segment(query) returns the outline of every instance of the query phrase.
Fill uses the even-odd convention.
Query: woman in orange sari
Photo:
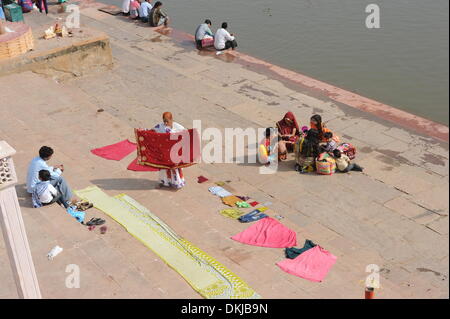
[[[279,160],[286,160],[288,151],[292,152],[294,148],[295,143],[296,143],[300,136],[300,129],[294,114],[292,112],[288,112],[284,115],[283,119],[277,122],[277,126],[279,134],[279,140],[278,144],[279,154]]]
[[[322,143],[326,143],[327,139],[324,137],[324,133],[329,132],[331,132],[322,121],[322,119],[320,115],[316,114],[311,117],[310,122],[310,128],[313,129],[317,130],[319,133],[319,141]],[[333,134],[333,140],[335,140],[335,142],[339,143],[339,137]]]

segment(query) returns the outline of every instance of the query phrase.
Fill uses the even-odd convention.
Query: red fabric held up
[[[136,151],[136,144],[129,141],[129,140],[125,140],[114,144],[95,149],[91,150],[91,153],[103,158],[110,160],[114,160],[119,161],[126,157],[134,151]]]
[[[193,129],[183,131],[179,133],[158,133],[151,130],[135,129],[136,139],[138,143],[137,149],[138,153],[138,163],[142,165],[146,165],[158,168],[169,169],[181,168],[190,166],[196,164],[196,161],[200,159],[200,137],[197,130]],[[171,150],[174,150],[175,159],[171,159]],[[173,139],[171,141],[171,135]]]

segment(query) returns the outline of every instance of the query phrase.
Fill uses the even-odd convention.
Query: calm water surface
[[[193,33],[197,25],[206,18],[211,18],[214,31],[224,21],[229,22],[229,30],[237,36],[239,50],[270,62],[352,91],[390,105],[448,125],[449,85],[449,0],[281,0],[162,0],[165,10],[172,19],[172,27]],[[367,15],[364,8],[372,2],[380,6],[381,29],[366,29],[365,22]],[[105,3],[120,5],[122,0],[98,0]]]

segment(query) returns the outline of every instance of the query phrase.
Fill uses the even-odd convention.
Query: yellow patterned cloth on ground
[[[220,211],[220,215],[221,214],[224,216],[229,217],[234,219],[238,219],[240,216],[244,214],[244,212],[240,211],[241,210],[234,208],[230,208],[232,209],[225,209]]]
[[[165,262],[176,271],[201,295],[205,298],[216,299],[248,299],[261,298],[258,294],[236,275],[214,259],[186,240],[180,237],[156,216],[132,198],[124,194],[111,197],[94,185],[83,190],[75,191],[77,195],[83,199],[93,203],[96,208],[102,211],[119,223],[132,235],[153,251]]]

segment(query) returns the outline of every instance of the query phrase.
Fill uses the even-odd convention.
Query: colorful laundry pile
[[[230,196],[222,197],[222,202],[226,205],[233,207],[237,206],[237,203],[241,201],[239,198],[233,195]]]
[[[297,244],[296,239],[296,233],[273,218],[265,217],[242,232],[232,237],[233,240],[250,245],[275,248],[286,248],[295,246]]]
[[[92,186],[76,192],[78,196],[93,203],[95,207],[101,210],[120,224],[131,234],[154,252],[172,268],[176,271],[199,293],[206,298],[226,299],[230,298],[237,299],[260,298],[260,296],[241,279],[217,261],[186,240],[180,237],[167,225],[155,215],[130,197],[124,194],[113,197],[109,196],[97,187]]]
[[[135,129],[136,141],[137,141],[138,163],[144,165],[162,169],[172,169],[188,167],[195,164],[199,160],[201,152],[200,147],[200,139],[198,131],[194,129],[185,130],[178,133],[158,133],[152,130],[140,129]]]
[[[214,186],[209,188],[209,192],[213,193],[212,194],[222,198],[230,196],[232,196],[232,194],[220,186]]]
[[[91,153],[105,159],[119,161],[126,157],[133,152],[137,151],[137,145],[129,140],[126,140],[110,145],[95,149],[91,150]],[[151,167],[141,165],[137,162],[137,158],[128,165],[127,169],[133,171],[158,171],[158,169]]]

